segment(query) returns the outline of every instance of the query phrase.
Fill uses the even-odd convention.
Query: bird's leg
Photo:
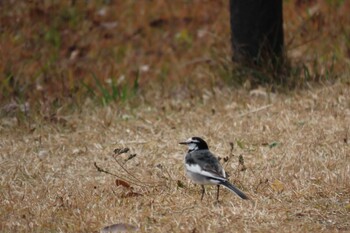
[[[201,201],[202,201],[205,193],[205,190],[204,185],[201,185],[202,189]]]
[[[217,201],[219,201],[219,193],[220,185],[217,185]]]

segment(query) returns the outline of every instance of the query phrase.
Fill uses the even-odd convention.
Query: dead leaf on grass
[[[270,186],[271,186],[272,189],[276,192],[280,193],[284,191],[284,185],[281,181],[276,179],[276,180],[273,181]]]
[[[300,212],[299,212],[294,215],[297,217],[303,217],[307,214]]]
[[[234,143],[233,142],[229,142],[230,148],[230,154],[233,155],[234,145]]]
[[[138,155],[136,154],[131,154],[128,156],[129,157],[124,160],[126,162],[132,159]]]
[[[129,191],[126,193],[121,195],[121,198],[128,198],[133,197],[144,196],[141,194],[136,192],[130,191]]]
[[[125,181],[118,179],[115,180],[116,186],[122,186],[128,189],[132,189],[132,188],[129,183],[128,183]]]
[[[350,204],[347,204],[345,207],[345,208],[349,213],[350,211]]]
[[[131,149],[127,148],[116,148],[115,150],[114,148],[114,153],[117,155],[124,154],[122,153],[126,153]]]
[[[271,149],[277,146],[278,144],[279,146],[279,142],[275,141],[269,144],[269,148]]]
[[[179,180],[177,180],[177,186],[180,188],[185,188],[185,186],[183,182]]]
[[[245,171],[247,169],[245,165],[243,155],[239,155],[239,161],[240,171]]]
[[[236,140],[237,145],[241,148],[239,149],[244,149],[244,145],[242,141],[240,140]]]
[[[40,150],[38,153],[39,160],[40,158],[41,160],[47,157],[49,153],[47,150]]]
[[[116,224],[115,224],[108,226],[107,226],[101,229],[100,233],[112,233],[123,232],[127,232],[136,231],[138,229],[137,227],[130,224],[120,223]]]
[[[250,96],[260,98],[268,98],[268,94],[266,90],[263,88],[260,88],[252,90],[249,92]]]

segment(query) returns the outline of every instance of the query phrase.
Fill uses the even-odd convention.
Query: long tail
[[[219,183],[231,191],[234,192],[243,199],[249,199],[249,197],[240,190],[233,185],[227,181],[223,181]]]

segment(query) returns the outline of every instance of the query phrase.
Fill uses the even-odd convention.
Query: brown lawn
[[[159,100],[158,105],[144,105],[132,109],[120,110],[114,105],[103,108],[86,107],[82,112],[60,117],[62,123],[34,122],[28,125],[21,125],[12,118],[1,118],[1,206],[0,224],[1,232],[93,232],[113,223],[127,223],[138,227],[141,232],[239,232],[243,231],[266,232],[315,232],[350,231],[350,149],[349,142],[350,108],[349,84],[339,83],[334,85],[288,95],[278,94],[268,95],[262,90],[249,93],[244,91],[217,90],[200,98],[191,100],[180,96],[170,100]],[[194,135],[201,136],[207,140],[212,151],[221,157],[228,157],[228,161],[224,164],[231,181],[251,196],[252,201],[244,201],[226,190],[222,190],[219,204],[215,200],[215,188],[208,188],[204,200],[200,202],[200,188],[190,183],[184,175],[183,157],[187,149],[177,143]],[[94,163],[128,183],[116,186],[116,177],[96,171]],[[131,150],[127,153],[115,156],[113,150],[127,147]],[[241,154],[244,159],[244,166],[238,162]],[[137,154],[134,158],[127,160],[130,154]],[[233,143],[233,152],[229,143]]]
[[[246,81],[235,87],[235,71],[230,60],[228,1],[165,1],[128,1],[67,1],[0,1],[0,172],[0,232],[100,232],[104,227],[114,224],[127,224],[141,232],[350,232],[350,129],[349,36],[350,30],[349,1],[284,1],[286,50],[290,63],[290,76],[301,88],[270,86],[260,87]],[[187,149],[177,143],[192,136],[204,137],[213,153],[220,157],[231,182],[248,194],[252,200],[245,201],[226,190],[221,190],[220,202],[216,202],[216,187],[208,187],[204,200],[200,202],[200,187],[194,185],[185,177],[183,159]],[[130,148],[127,153],[118,154],[116,149]],[[250,76],[243,76],[243,80],[250,80]]]

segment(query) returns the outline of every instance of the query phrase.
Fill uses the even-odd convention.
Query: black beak
[[[179,144],[185,145],[189,144],[186,142],[180,142]]]

